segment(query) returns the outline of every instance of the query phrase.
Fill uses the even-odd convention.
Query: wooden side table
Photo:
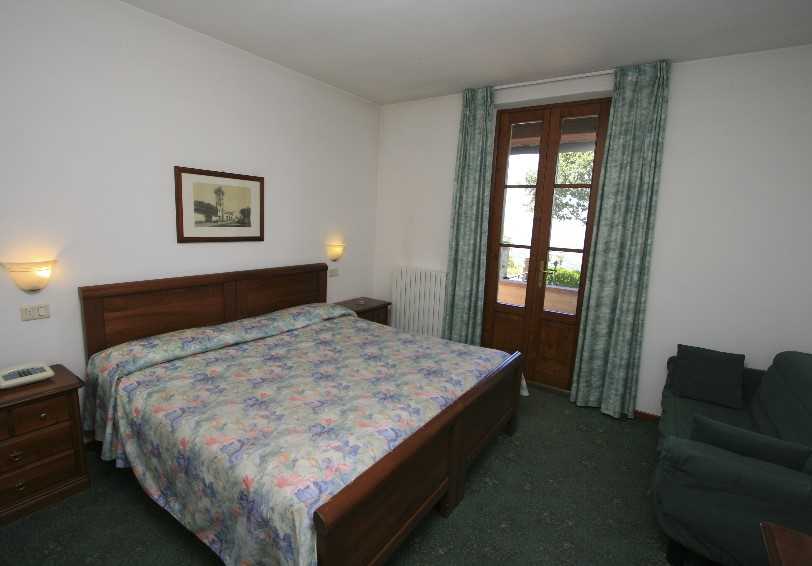
[[[389,312],[390,302],[365,297],[356,298],[336,303],[352,310],[361,318],[374,322],[389,325]]]
[[[51,367],[56,375],[46,380],[0,391],[0,522],[7,522],[89,486],[80,421],[78,390],[82,385],[82,381],[62,365],[56,365]]]
[[[812,535],[807,534],[772,523],[764,522],[761,526],[762,535],[767,551],[770,566],[809,566],[812,562]]]

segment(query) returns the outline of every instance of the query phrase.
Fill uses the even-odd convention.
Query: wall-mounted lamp
[[[26,262],[11,262],[2,264],[9,273],[11,278],[20,289],[28,293],[34,293],[44,288],[48,283],[51,277],[53,269],[53,265],[57,263],[55,259],[46,261]]]
[[[345,247],[344,243],[327,243],[326,246],[326,254],[329,260],[335,262],[339,260],[343,255]]]

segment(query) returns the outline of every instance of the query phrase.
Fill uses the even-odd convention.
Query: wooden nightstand
[[[812,535],[803,533],[769,522],[761,522],[762,535],[767,551],[770,566],[807,566],[812,563]]]
[[[374,322],[385,324],[389,324],[389,312],[390,302],[364,297],[361,297],[335,303],[346,307],[356,312],[359,317]]]
[[[7,522],[89,486],[81,431],[78,398],[78,390],[82,385],[81,380],[63,366],[53,365],[54,376],[46,380],[0,391],[0,522]]]

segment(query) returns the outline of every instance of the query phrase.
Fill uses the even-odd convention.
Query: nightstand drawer
[[[5,410],[0,410],[0,440],[4,440],[10,436],[9,427],[9,412]]]
[[[62,395],[41,401],[34,402],[14,408],[11,412],[11,417],[14,434],[18,435],[49,426],[55,423],[68,420],[69,418],[69,401],[66,396]]]
[[[24,467],[31,464],[72,448],[72,432],[71,423],[66,422],[60,424],[8,440],[0,444],[0,474]]]
[[[0,505],[10,505],[26,499],[52,486],[60,483],[70,478],[76,473],[76,455],[71,451],[61,456],[38,465],[23,469],[17,472],[0,477]]]

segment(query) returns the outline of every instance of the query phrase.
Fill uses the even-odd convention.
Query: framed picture
[[[178,243],[214,242],[227,241],[264,241],[264,178],[260,177],[175,166],[176,227]]]

